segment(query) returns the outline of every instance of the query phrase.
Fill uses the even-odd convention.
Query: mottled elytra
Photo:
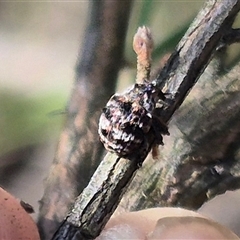
[[[162,134],[169,134],[166,126],[153,112],[156,106],[158,99],[162,96],[162,92],[156,91],[153,83],[149,83],[147,84],[136,84],[129,90],[122,94],[116,94],[111,97],[101,115],[99,123],[99,133],[100,139],[108,151],[115,152],[118,156],[132,159],[138,153],[137,155],[145,154],[149,146],[147,135],[151,132],[155,137],[155,144],[162,144]]]
[[[99,124],[99,128],[98,132],[101,140],[105,147],[108,151],[115,152],[118,156],[133,159],[137,156],[145,155],[149,149],[149,146],[153,148],[153,153],[156,153],[156,147],[162,143],[162,135],[169,134],[167,127],[163,121],[154,112],[156,105],[159,100],[165,100],[165,97],[161,90],[159,90],[155,81],[149,81],[151,62],[151,54],[153,47],[153,42],[150,30],[145,27],[140,27],[134,37],[133,47],[137,55],[137,71],[136,84],[125,92],[121,94],[117,93],[110,98],[100,117]],[[149,143],[149,133],[155,137],[154,142]]]

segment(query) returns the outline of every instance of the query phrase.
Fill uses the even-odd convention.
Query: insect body
[[[154,111],[157,101],[164,96],[161,91],[156,91],[155,82],[142,84],[136,84],[129,90],[122,94],[116,94],[111,97],[101,115],[99,123],[99,133],[100,139],[103,143],[106,149],[112,152],[114,152],[121,157],[125,157],[130,159],[138,155],[145,154],[149,146],[147,134],[152,133],[154,134],[155,138],[154,144],[162,144],[162,134],[168,134],[166,125],[158,118],[154,115]]]
[[[136,158],[136,156],[146,155],[146,154],[151,146],[154,154],[154,151],[159,144],[163,144],[162,139],[162,134],[169,134],[165,124],[155,113],[156,104],[160,99],[164,101],[165,97],[164,95],[157,87],[155,81],[150,82],[149,78],[150,74],[151,60],[151,54],[153,46],[153,42],[150,30],[146,27],[140,27],[134,37],[133,47],[137,55],[137,71],[136,84],[131,88],[122,94],[116,94],[111,97],[103,111],[100,117],[98,132],[101,140],[107,150],[114,152],[121,157],[124,157],[130,159]],[[154,135],[154,142],[149,143],[149,134]]]

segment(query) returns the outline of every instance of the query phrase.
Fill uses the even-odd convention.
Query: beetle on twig
[[[153,157],[156,158],[158,145],[162,145],[162,135],[169,135],[168,129],[165,123],[154,112],[156,105],[159,100],[165,100],[165,97],[161,90],[157,88],[156,81],[150,81],[151,59],[151,54],[153,47],[153,42],[150,30],[144,26],[139,28],[134,37],[133,47],[137,55],[137,73],[136,82],[133,86],[123,93],[121,94],[116,93],[109,100],[100,117],[99,124],[99,131],[100,138],[106,149],[117,154],[118,156],[130,159],[130,160],[136,156],[136,151],[138,154],[145,154],[149,148],[149,144],[147,134],[153,133],[155,138],[152,148]]]

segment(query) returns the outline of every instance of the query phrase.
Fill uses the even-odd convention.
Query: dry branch
[[[238,110],[240,107],[240,86],[238,76],[240,69],[240,64],[234,67],[228,74],[221,77],[217,77],[219,63],[214,59],[208,67],[181,107],[174,116],[169,125],[170,138],[165,139],[165,145],[161,150],[161,160],[157,161],[151,159],[147,160],[129,187],[120,204],[122,209],[129,210],[136,210],[160,206],[178,206],[195,209],[199,208],[204,202],[213,197],[228,190],[234,190],[240,187],[240,161],[239,150],[240,146],[239,141],[240,137],[240,115]]]
[[[181,104],[190,90],[206,67],[223,36],[230,30],[234,19],[240,8],[240,1],[235,0],[217,1],[210,0],[199,14],[179,44],[161,73],[158,78],[158,85],[164,92],[169,93],[168,105],[162,107],[160,114],[165,121],[169,121],[172,115]],[[135,160],[120,159],[115,154],[107,154],[100,165],[87,187],[76,201],[72,210],[55,235],[54,239],[93,239],[98,235],[116,208],[123,194],[126,190],[135,173],[146,157],[147,156],[136,156]],[[198,183],[194,182],[197,188]],[[171,171],[167,174],[172,175]],[[180,160],[176,158],[176,162]],[[153,140],[150,137],[149,141]],[[171,196],[164,194],[167,197]]]
[[[237,29],[232,29],[224,36],[222,41],[223,45],[229,45],[231,44],[240,42],[240,30],[239,28]]]
[[[77,72],[76,79],[68,106],[66,123],[61,135],[56,154],[48,177],[45,182],[45,188],[44,195],[41,201],[39,219],[38,224],[42,239],[50,239],[66,215],[74,201],[87,184],[95,170],[99,164],[103,152],[103,148],[97,133],[97,125],[101,110],[104,105],[106,100],[114,91],[117,75],[123,60],[124,43],[132,1],[113,1],[103,0],[101,1],[91,1],[91,6],[89,14],[90,20],[87,29],[81,59],[77,64]]]

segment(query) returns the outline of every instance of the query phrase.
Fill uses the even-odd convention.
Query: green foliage
[[[151,18],[152,14],[153,6],[154,1],[152,0],[146,0],[142,2],[142,4],[139,16],[138,25],[140,26],[145,25],[149,25]]]
[[[60,129],[61,124],[63,116],[59,114],[49,114],[52,112],[59,109],[62,109],[64,105],[65,99],[62,99],[61,96],[53,94],[52,95],[32,98],[21,95],[14,92],[4,91],[0,92],[0,124],[1,128],[0,145],[0,155],[1,155],[10,151],[16,149],[29,145],[38,144],[44,142],[54,136]]]
[[[171,35],[166,37],[167,38],[163,41],[157,44],[156,45],[153,54],[153,60],[155,60],[159,59],[165,54],[172,51],[183,36],[187,30],[192,21],[192,19],[183,25],[175,32]]]
[[[132,49],[132,37],[135,33],[137,28],[144,25],[148,26],[152,31],[154,39],[155,45],[153,53],[153,61],[159,62],[163,56],[167,53],[172,52],[182,37],[185,33],[192,21],[198,10],[198,5],[201,5],[201,2],[194,3],[178,2],[169,2],[169,4],[163,1],[144,0],[135,2],[133,10],[133,16],[130,24],[126,48],[126,62],[128,67],[135,68],[136,64],[136,55]],[[177,11],[180,14],[174,15]],[[168,12],[170,8],[173,12]]]

